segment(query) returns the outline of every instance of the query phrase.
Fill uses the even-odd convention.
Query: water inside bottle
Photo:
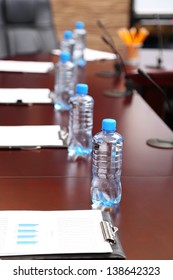
[[[118,205],[121,199],[122,191],[120,178],[121,174],[122,156],[122,138],[117,134],[112,134],[106,135],[101,133],[94,137],[93,142],[92,167],[93,178],[91,185],[91,196],[92,202],[94,206],[99,208],[100,206],[111,207],[115,205]]]
[[[89,159],[91,155],[92,148],[91,143],[91,135],[87,134],[89,133],[83,133],[85,132],[78,131],[77,133],[73,133],[72,138],[71,136],[70,144],[68,148],[68,154],[69,158],[74,159],[74,160],[78,158],[84,158]]]

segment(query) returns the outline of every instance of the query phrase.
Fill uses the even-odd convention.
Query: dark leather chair
[[[45,52],[49,52],[53,49],[58,47],[58,40],[54,28],[53,24],[51,8],[49,0],[0,0],[0,57],[12,56],[20,54],[25,54]]]

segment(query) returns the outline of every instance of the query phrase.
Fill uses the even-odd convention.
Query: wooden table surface
[[[105,79],[95,75],[98,71],[111,68],[111,62],[90,62],[80,75],[80,80],[89,84],[89,93],[95,99],[94,114],[94,123],[93,134],[100,132],[102,119],[108,117],[117,119],[117,129],[124,137],[122,181],[123,194],[119,209],[112,212],[112,216],[119,229],[119,234],[127,259],[173,259],[173,217],[173,150],[152,148],[145,143],[148,138],[173,138],[172,132],[135,91],[132,96],[115,98],[106,96],[105,91],[117,87],[117,83],[122,89],[122,82],[114,78]],[[0,210],[54,210],[77,209],[91,209],[90,193],[91,173],[91,161],[87,162],[83,161],[70,162],[67,157],[67,149],[41,149],[43,150],[24,151],[0,150]],[[59,113],[55,112],[52,105],[34,105],[30,106],[0,105],[0,125],[26,125],[59,124],[68,127],[68,113]],[[37,87],[53,89],[54,76],[53,72],[48,74],[30,74],[0,73],[0,87]],[[48,55],[21,56],[17,59],[46,60],[56,61],[56,57]]]

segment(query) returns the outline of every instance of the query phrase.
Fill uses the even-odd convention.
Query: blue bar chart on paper
[[[33,245],[38,243],[38,228],[39,224],[31,223],[20,223],[18,224],[17,239],[17,244],[20,245]]]

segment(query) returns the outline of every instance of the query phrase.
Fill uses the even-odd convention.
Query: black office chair
[[[58,40],[53,25],[51,8],[49,0],[0,0],[0,57],[12,56],[20,54],[26,54],[44,52],[48,52],[53,49],[58,47]]]

